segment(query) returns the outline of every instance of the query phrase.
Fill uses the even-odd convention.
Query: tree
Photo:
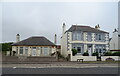
[[[12,51],[12,45],[10,45],[14,43],[12,42],[8,42],[10,43],[1,43],[0,45],[3,45],[1,47],[3,48],[1,50],[3,51],[1,52]]]
[[[98,56],[99,55],[98,52],[94,52],[96,53],[92,53],[92,56]]]
[[[107,52],[103,55],[106,56],[112,56],[112,52]]]
[[[83,53],[83,56],[89,56],[88,52],[84,52],[86,53]]]
[[[120,51],[112,53],[112,56],[120,56]]]
[[[75,55],[76,54],[79,52],[75,49],[72,49],[72,53],[74,57]]]

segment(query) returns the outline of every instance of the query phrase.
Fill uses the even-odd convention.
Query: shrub
[[[75,55],[75,53],[76,55],[78,51],[76,49],[72,49],[72,53],[74,57]]]
[[[88,52],[84,52],[86,53],[83,53],[83,56],[89,56]]]
[[[112,52],[107,52],[103,55],[106,56],[112,56]]]
[[[92,53],[92,56],[98,56],[99,55],[98,52],[94,52],[96,53]]]
[[[64,58],[64,55],[63,57],[59,51],[57,51],[57,53],[58,59],[63,58]]]
[[[112,56],[120,56],[120,51],[112,53]]]

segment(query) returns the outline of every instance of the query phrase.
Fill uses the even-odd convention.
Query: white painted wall
[[[118,39],[119,39],[120,42],[120,38],[118,38],[118,34],[118,32],[114,32],[111,40],[110,41],[110,50],[116,50],[120,49],[120,46],[118,46]]]
[[[77,61],[77,59],[83,59],[83,61],[97,61],[97,57],[95,56],[72,56],[71,59],[71,61]]]
[[[107,58],[111,58],[115,60],[116,61],[120,61],[120,57],[118,56],[101,56],[101,60],[104,61],[106,61]]]
[[[68,55],[67,46],[67,31],[66,34],[65,32],[61,38],[61,54],[65,57],[69,56]]]

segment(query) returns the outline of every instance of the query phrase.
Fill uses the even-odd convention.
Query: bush
[[[64,58],[64,55],[63,57],[59,51],[57,51],[57,53],[58,59],[63,58]]]
[[[84,52],[86,53],[83,53],[83,56],[89,56],[88,52]]]
[[[120,51],[112,53],[112,56],[120,56]]]
[[[103,55],[106,56],[112,56],[112,52],[107,52]]]
[[[98,56],[99,55],[98,52],[94,52],[96,53],[92,53],[92,56]]]
[[[72,53],[74,57],[75,55],[75,53],[76,55],[78,51],[76,49],[72,49]]]

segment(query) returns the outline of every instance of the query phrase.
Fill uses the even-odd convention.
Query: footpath
[[[100,67],[119,67],[119,64],[117,63],[88,63],[74,62],[44,62],[42,63],[35,63],[31,64],[33,63],[27,64],[2,64],[2,67],[5,68],[87,68]]]

